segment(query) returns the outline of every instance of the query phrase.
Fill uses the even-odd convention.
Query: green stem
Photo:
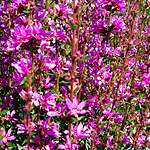
[[[55,92],[58,96],[59,93],[59,82],[61,75],[61,73],[62,72],[58,71],[57,80]]]
[[[142,19],[142,22],[139,30],[140,30],[139,34],[138,47],[137,54],[136,55],[136,59],[134,67],[133,74],[131,81],[130,92],[133,94],[132,90],[133,92],[133,86],[135,75],[136,67],[138,59],[140,47],[141,45],[141,37],[143,25],[144,21]],[[122,131],[125,125],[126,115],[127,115],[128,105],[130,104],[126,104],[126,107],[125,114],[121,128],[121,132]]]
[[[82,66],[81,75],[80,79],[80,83],[79,83],[81,86],[79,91],[78,104],[80,101],[81,95],[81,91],[83,80],[84,64],[85,64],[83,61]],[[87,26],[85,29],[84,41],[83,50],[83,59],[85,57],[86,45],[87,38],[86,40],[87,32]]]
[[[54,14],[53,18],[56,25],[56,11],[55,4],[55,0],[54,0],[52,4],[53,8]]]
[[[43,145],[42,142],[43,144],[41,132],[40,120],[41,106],[39,108],[38,115],[38,119],[37,117],[38,121],[38,133],[40,140],[40,150],[43,150],[42,145]]]
[[[30,44],[31,43],[30,47],[30,51],[32,62],[32,68],[33,74],[32,72],[33,80],[33,85],[34,91],[36,91],[35,82],[35,74],[34,69],[35,67],[34,62],[33,49],[33,44],[31,40]]]
[[[74,75],[76,68],[75,52],[75,40],[76,32],[76,28],[72,30],[73,32],[72,47],[72,65],[71,80],[71,89],[70,98],[71,102],[73,102],[74,90]],[[77,15],[76,9],[75,0],[73,0],[73,5],[74,9],[73,16],[73,23],[75,27],[76,17],[76,13]],[[71,139],[71,121],[69,121],[68,128],[69,132],[69,136]]]
[[[12,72],[11,63],[11,53],[9,53],[9,86],[11,90],[11,70]],[[8,33],[9,31],[8,35],[9,33],[9,37],[10,39],[10,34],[11,22],[10,17],[11,19],[10,8],[10,0],[8,4],[9,10],[9,21],[8,24],[9,26]]]
[[[119,75],[119,80],[116,91],[114,99],[112,106],[111,113],[113,112],[116,101],[117,95],[119,89],[120,81],[121,83],[121,78],[123,74],[126,62],[129,50],[129,44],[128,47],[125,57],[125,58],[121,72],[120,77]],[[102,145],[105,137],[107,134],[108,127],[110,122],[110,120],[108,120],[107,126],[105,130],[105,131],[101,144]]]
[[[48,0],[46,0],[46,8],[45,6],[46,10],[48,10],[48,6],[49,4]]]
[[[12,70],[11,63],[11,52],[9,55],[9,86],[11,90],[11,74]]]
[[[98,130],[99,125],[99,121],[102,115],[102,111],[101,109],[97,119],[96,128],[95,130],[93,139],[91,145],[91,150],[93,150],[95,142],[96,135]]]
[[[29,24],[31,25],[30,16],[30,12],[27,17],[28,19]],[[30,11],[30,0],[28,3],[27,11]]]
[[[109,29],[111,22],[112,11],[112,7],[110,10],[109,20],[108,29],[108,30],[106,38],[107,44],[108,44],[110,33],[110,29]]]

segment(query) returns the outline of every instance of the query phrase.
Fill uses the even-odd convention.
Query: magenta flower
[[[55,116],[60,116],[62,115],[58,112],[54,111],[50,111],[46,113],[48,114],[47,115],[52,117]]]
[[[36,107],[40,105],[40,101],[42,104],[43,98],[43,97],[40,92],[40,95],[38,92],[34,92],[32,95],[33,102]]]
[[[13,112],[8,111],[6,116],[6,120],[10,120],[13,116],[15,114],[15,110],[11,111]]]
[[[53,136],[57,138],[60,138],[61,133],[59,133],[58,129],[59,131],[59,125],[53,122],[49,123],[49,120],[50,118],[46,119],[45,121],[41,120],[40,122],[41,128],[42,129],[41,134],[46,137],[49,138],[49,136]]]
[[[71,128],[71,135],[72,135],[77,139],[83,139],[89,137],[91,132],[91,127],[89,130],[87,126],[82,127],[84,126],[81,124],[78,125],[77,123],[74,127],[72,123]],[[64,131],[65,134],[69,134],[69,131],[67,130]]]
[[[60,141],[53,140],[50,138],[52,137],[48,138],[49,140],[49,141],[45,147],[45,150],[51,150],[55,149],[56,144]]]
[[[10,128],[7,133],[7,135],[4,128],[2,127],[1,126],[0,130],[2,133],[2,138],[0,142],[1,144],[4,143],[9,143],[7,142],[13,140],[17,137],[15,136],[10,136],[10,135],[12,131],[12,129]]]
[[[53,116],[62,116],[60,115],[64,116],[65,114],[65,110],[66,112],[67,107],[63,102],[61,103],[59,102],[56,107],[53,111],[49,111],[48,110],[47,115],[52,117]],[[57,110],[58,108],[58,112]],[[63,105],[65,106],[62,106]],[[56,108],[57,108],[57,109],[56,110]]]
[[[73,14],[73,10],[70,8],[68,8],[68,5],[58,4],[60,5],[57,5],[55,6],[57,11],[59,15],[69,14]]]
[[[30,25],[27,25],[26,27],[22,25],[18,25],[16,28],[12,28],[11,31],[11,36],[13,37],[11,41],[14,46],[18,46],[17,47],[18,50],[22,44],[25,43],[30,42],[28,41],[32,38],[31,34]]]
[[[98,0],[99,5],[105,6],[110,5],[112,5],[118,9],[124,8],[126,4],[125,1],[126,0]]]
[[[91,26],[92,27],[92,31],[98,33],[103,33],[105,35],[106,32],[107,34],[108,27],[108,23],[104,23],[106,22],[101,19],[97,20],[94,20]]]
[[[71,140],[68,135],[67,137],[66,135],[66,139],[64,144],[62,144],[58,145],[58,149],[70,150],[74,150],[77,149],[78,150],[78,148],[79,146],[75,144],[71,144]]]
[[[124,22],[122,18],[115,15],[111,17],[111,26],[115,29],[117,30],[115,30],[116,32],[121,29],[125,29],[126,27]]]
[[[6,114],[8,115],[5,116],[7,121],[13,121],[11,122],[15,123],[15,121],[19,120],[13,117],[16,112],[14,109],[11,113],[9,110]]]
[[[67,97],[66,102],[66,103],[68,107],[70,110],[69,111],[70,115],[74,115],[78,120],[78,114],[83,114],[87,112],[85,110],[81,110],[85,107],[86,103],[86,101],[84,101],[79,104],[78,105],[78,101],[77,97],[74,97],[73,102],[71,102]]]
[[[17,125],[19,132],[18,130],[17,134],[22,133],[23,133],[27,130],[24,124],[17,124]]]
[[[26,59],[23,57],[21,57],[20,60],[14,60],[16,61],[11,64],[13,68],[14,67],[18,72],[18,73],[23,74],[23,75],[29,73],[27,72],[31,71],[31,69],[32,63],[30,59]]]

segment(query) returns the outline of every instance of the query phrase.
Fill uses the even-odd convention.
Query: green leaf
[[[91,85],[92,84],[88,83],[89,87],[91,87]]]
[[[135,18],[137,14],[135,13],[131,16],[133,16],[133,18]]]
[[[76,28],[76,26],[72,23],[70,22],[69,24],[72,30],[75,30]]]
[[[132,49],[133,47],[134,46],[130,46],[129,49]]]
[[[140,98],[136,97],[138,98],[134,98],[130,101],[136,101]]]
[[[62,43],[61,48],[64,49],[64,45]]]
[[[78,122],[78,119],[74,117],[72,117],[70,118],[75,121],[71,122],[74,123]]]
[[[146,15],[147,17],[150,13],[150,7],[146,9]]]
[[[2,138],[2,134],[3,132],[4,131],[0,130],[0,141]]]
[[[105,58],[103,61],[103,63],[106,63],[108,60],[108,58]]]
[[[109,103],[107,106],[107,108],[111,106],[112,103]]]
[[[6,112],[10,111],[8,110],[2,110],[0,113],[0,114],[4,114],[5,116]]]
[[[143,104],[147,107],[148,107],[148,103],[146,102]]]
[[[23,146],[26,142],[27,144],[27,139],[25,139],[22,144]]]
[[[51,91],[52,94],[55,94],[55,90],[53,88]]]
[[[70,53],[71,47],[67,49],[67,53]]]
[[[132,132],[134,135],[136,132],[136,128],[135,126]]]
[[[88,56],[83,58],[82,58],[78,61],[83,62],[86,60],[90,59],[91,57],[92,56]]]
[[[20,85],[23,85],[27,80],[28,79],[27,76],[25,77],[24,78],[21,82]]]
[[[88,80],[93,78],[91,77],[87,78],[84,80]]]
[[[53,36],[48,39],[50,40],[55,37]]]
[[[128,103],[130,102],[122,101],[117,101],[116,102],[124,103]]]
[[[101,127],[107,124],[107,122],[106,122],[102,124],[99,126]]]
[[[17,143],[18,150],[22,150],[22,146],[21,146],[18,144]]]
[[[29,14],[30,14],[30,11],[23,11],[24,13]]]
[[[39,45],[34,45],[38,48],[41,48],[41,46]]]
[[[101,135],[102,135],[103,137],[104,133],[101,129],[100,134]]]
[[[125,16],[125,13],[120,13],[121,16]]]
[[[79,24],[77,25],[82,26],[82,23],[80,22],[77,23]]]
[[[90,4],[91,3],[87,4],[85,7],[84,5],[82,9],[79,10],[81,11],[87,8]]]
[[[70,83],[67,81],[61,81],[61,83]]]
[[[85,117],[84,116],[80,116],[78,120],[80,121],[81,120]]]

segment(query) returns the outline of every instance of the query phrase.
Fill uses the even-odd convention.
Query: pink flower
[[[89,137],[91,132],[91,129],[87,129],[89,128],[86,126],[82,127],[84,126],[81,124],[78,125],[77,123],[75,126],[71,125],[71,135],[73,136],[77,139],[83,139]],[[65,134],[69,134],[69,131],[67,130],[64,131]]]
[[[86,101],[84,101],[79,104],[78,105],[78,101],[77,97],[74,97],[73,102],[71,102],[67,97],[66,102],[66,103],[68,107],[70,110],[70,112],[69,110],[70,115],[74,115],[78,120],[78,114],[83,114],[87,112],[85,110],[81,110],[85,107],[86,103]]]
[[[48,114],[47,115],[52,117],[54,116],[58,116],[62,115],[58,112],[54,111],[50,111],[46,113]]]
[[[4,128],[2,126],[0,129],[0,132],[2,132],[2,138],[0,142],[1,144],[4,143],[9,143],[7,142],[13,140],[17,137],[13,136],[10,136],[10,135],[12,131],[12,129],[10,128],[7,133],[7,135]]]
[[[47,112],[47,115],[52,117],[53,116],[62,116],[60,115],[64,116],[65,115],[64,112],[65,112],[67,108],[66,104],[62,102],[62,103],[59,102],[56,107],[52,112],[52,110]],[[58,108],[58,112],[57,110]],[[62,106],[63,105],[65,106]],[[56,108],[57,108],[57,109],[56,110]]]
[[[30,59],[26,59],[23,57],[21,57],[20,60],[14,60],[16,61],[11,64],[12,66],[13,67],[17,70],[19,74],[27,74],[30,70],[31,72],[31,69],[32,63]]]
[[[58,145],[58,149],[71,150],[73,150],[78,149],[78,145],[74,144],[71,144],[71,140],[68,135],[67,137],[66,135],[66,139],[64,144],[62,144]]]
[[[116,31],[121,29],[125,29],[126,27],[124,22],[123,19],[115,15],[111,17],[111,25],[115,30],[116,28]]]

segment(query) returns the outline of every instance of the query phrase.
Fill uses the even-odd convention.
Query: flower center
[[[5,136],[3,139],[4,142],[7,142],[7,138]]]
[[[79,112],[75,109],[73,109],[72,111],[73,113],[77,113]]]

